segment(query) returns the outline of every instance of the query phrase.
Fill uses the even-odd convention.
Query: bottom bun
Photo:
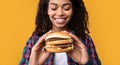
[[[51,47],[53,48],[47,47],[46,46],[46,50],[49,52],[57,53],[64,52],[69,52],[73,50],[73,47],[63,48],[64,49],[60,48],[55,48]]]

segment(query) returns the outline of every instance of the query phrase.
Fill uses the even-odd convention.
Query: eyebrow
[[[49,4],[52,5],[56,5],[58,4],[52,3]]]
[[[63,4],[63,6],[68,5],[73,5],[70,3],[67,3]]]
[[[68,5],[73,5],[70,3],[67,3],[63,4],[63,6]],[[50,5],[58,5],[55,3],[50,3]]]

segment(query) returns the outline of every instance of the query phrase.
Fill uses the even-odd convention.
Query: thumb
[[[52,32],[52,30],[49,31],[40,37],[36,44],[33,46],[33,50],[43,49],[41,48],[44,47],[44,43],[43,45],[45,39],[47,35],[48,34]]]

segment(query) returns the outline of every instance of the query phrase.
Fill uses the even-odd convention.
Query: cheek
[[[48,15],[50,20],[52,21],[53,17],[54,14],[52,14],[54,13],[49,10],[48,11]]]
[[[54,15],[54,12],[49,9],[48,8],[48,13],[49,17],[50,17]]]
[[[70,17],[73,15],[73,11],[71,9],[70,11],[66,11],[66,15]]]
[[[72,11],[68,12],[66,14],[70,19],[72,17],[73,13]]]
[[[51,13],[49,9],[48,11],[48,15],[50,18]]]

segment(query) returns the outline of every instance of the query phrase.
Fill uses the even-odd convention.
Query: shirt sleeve
[[[85,44],[87,48],[89,56],[89,60],[87,64],[85,65],[101,65],[100,59],[99,59],[96,51],[95,46],[91,37],[90,36],[86,36]]]
[[[31,50],[34,45],[38,40],[39,37],[37,36],[31,36],[28,40],[24,48],[21,60],[20,61],[19,65],[28,65],[31,52]]]

